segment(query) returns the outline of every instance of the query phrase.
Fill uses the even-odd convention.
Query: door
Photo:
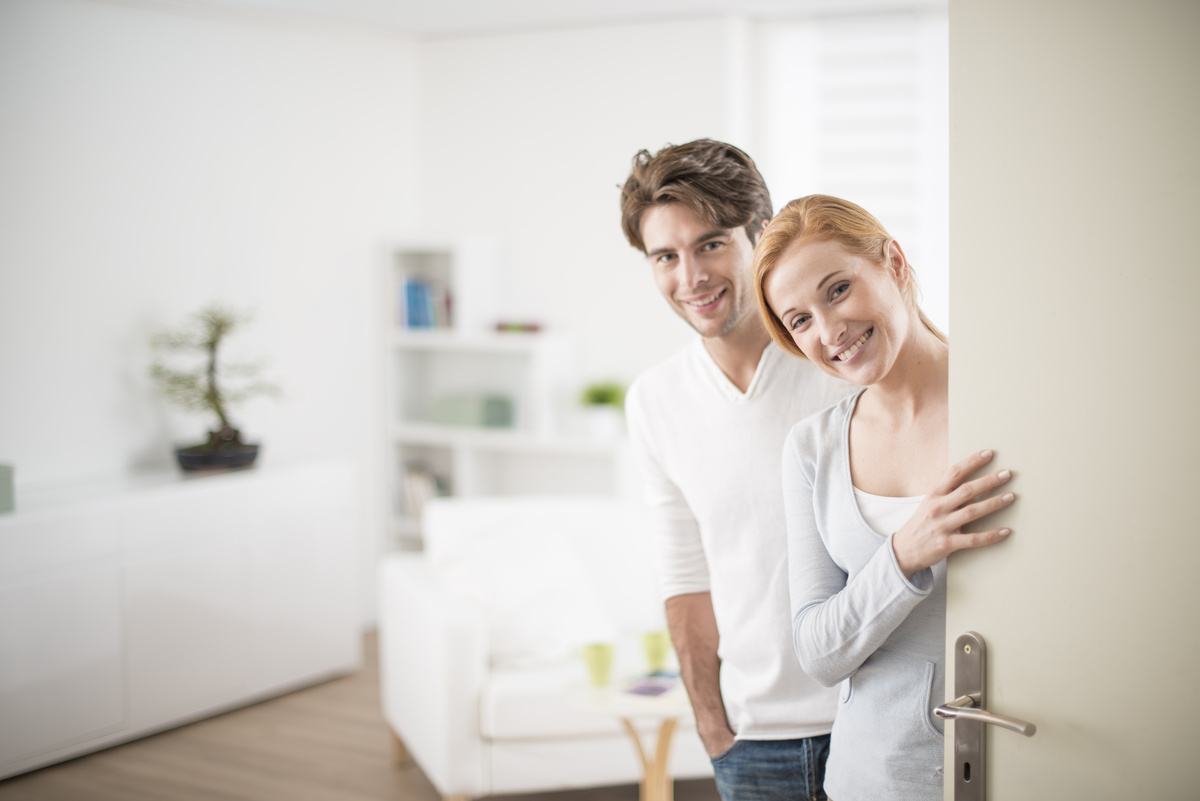
[[[999,519],[1014,530],[1006,543],[950,559],[946,663],[959,634],[973,629],[988,643],[988,709],[1037,724],[1033,738],[987,727],[987,799],[1200,799],[1200,232],[1200,4],[1194,0],[951,0],[951,443],[953,459],[984,446],[996,449],[999,464],[1012,468],[1018,502]],[[952,725],[947,725],[947,799],[952,798]]]

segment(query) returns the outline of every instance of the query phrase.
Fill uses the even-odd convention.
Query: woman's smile
[[[833,356],[833,360],[839,362],[845,362],[850,360],[868,340],[874,332],[874,327],[867,330],[863,335],[848,347]]]

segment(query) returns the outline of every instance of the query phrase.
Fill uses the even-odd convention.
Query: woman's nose
[[[818,320],[820,335],[822,344],[829,349],[844,344],[844,340],[846,336],[846,325],[841,321],[820,317]]]

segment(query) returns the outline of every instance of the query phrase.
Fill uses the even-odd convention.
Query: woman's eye
[[[834,285],[831,290],[831,298],[835,299],[843,295],[849,290],[850,286],[849,282],[841,282]]]
[[[789,329],[794,332],[800,329],[811,318],[807,315],[795,315],[790,322]]]

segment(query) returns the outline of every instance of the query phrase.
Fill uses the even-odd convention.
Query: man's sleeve
[[[626,397],[626,414],[632,448],[643,478],[644,496],[653,517],[655,558],[660,594],[663,600],[680,595],[710,591],[709,573],[700,535],[699,525],[681,490],[668,475],[659,454],[671,445],[656,439],[654,432],[663,430],[654,425],[654,410],[648,409],[639,386],[636,382]]]

